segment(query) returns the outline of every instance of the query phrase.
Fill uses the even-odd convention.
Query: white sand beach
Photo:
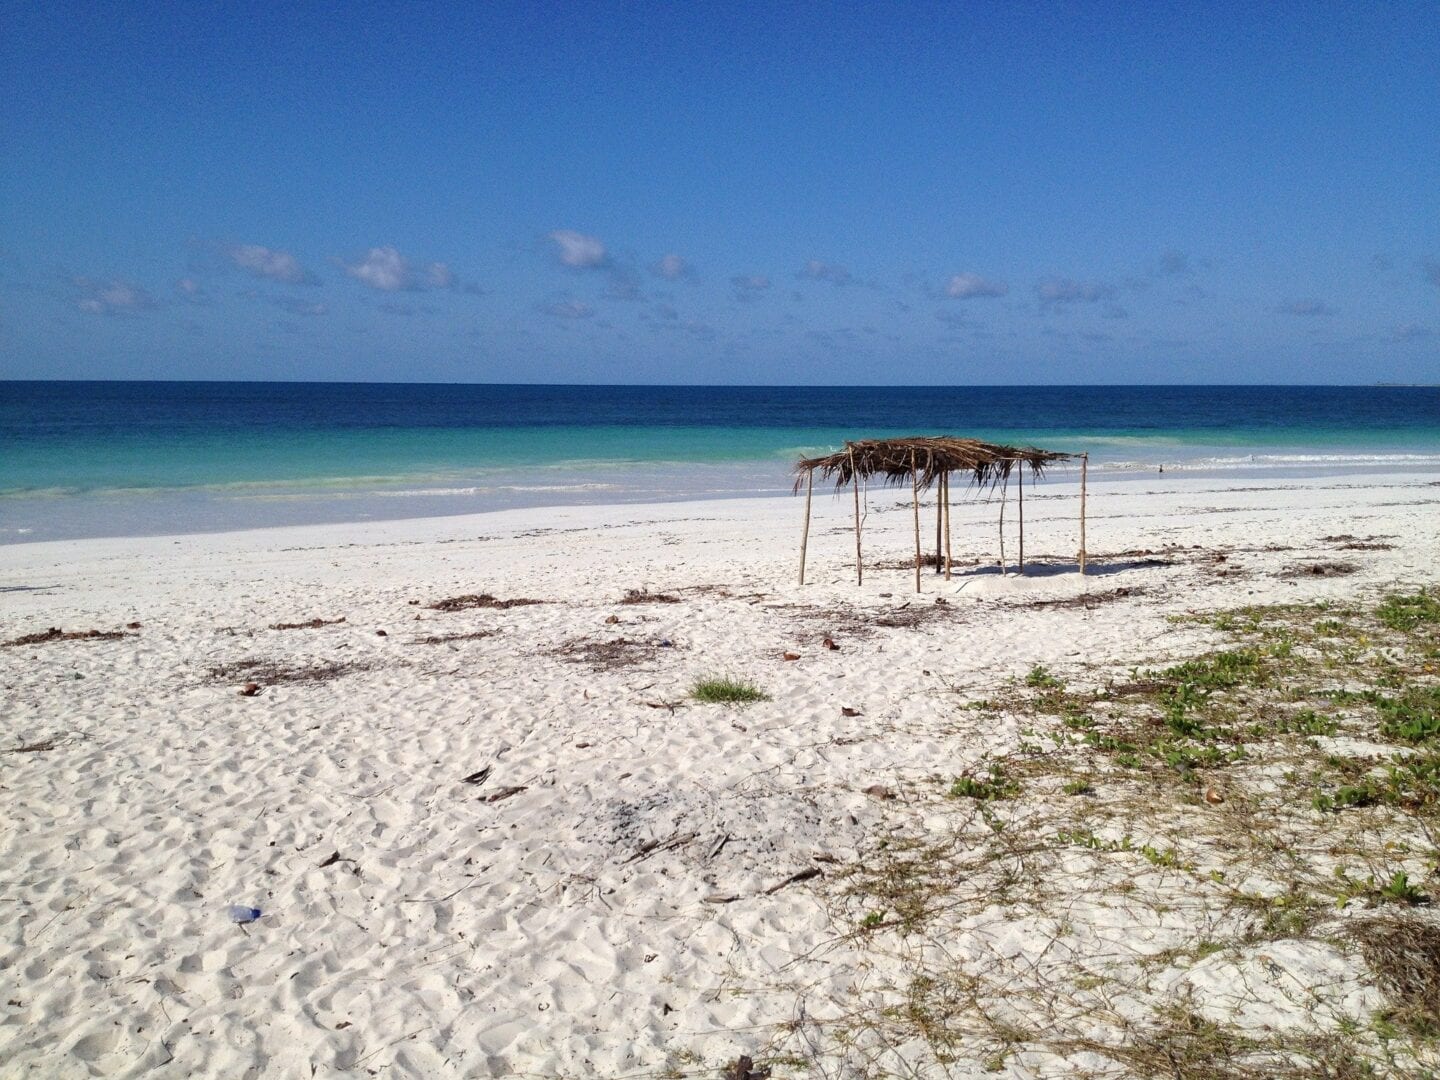
[[[1178,617],[1276,604],[1360,608],[1440,582],[1440,477],[1417,473],[1264,480],[1167,476],[1090,480],[1087,576],[1077,573],[1075,477],[1058,474],[1026,497],[1027,574],[1014,574],[1013,499],[1007,512],[1009,575],[996,570],[998,503],[956,503],[953,579],[926,570],[915,595],[909,493],[870,492],[863,582],[855,585],[849,497],[817,496],[806,586],[797,579],[801,498],[543,509],[386,523],[0,547],[0,639],[95,630],[109,637],[52,638],[0,649],[0,1076],[714,1077],[748,1055],[758,1076],[1139,1076],[1176,1010],[1266,1044],[1235,1059],[1233,1075],[1279,1074],[1299,1040],[1344,1039],[1368,1060],[1384,1060],[1376,1024],[1395,994],[1346,929],[1384,916],[1438,925],[1425,905],[1384,904],[1377,885],[1341,904],[1314,882],[1405,879],[1439,891],[1428,817],[1381,805],[1323,814],[1292,765],[1258,744],[1244,761],[1190,770],[1176,783],[1068,737],[1082,729],[1033,704],[1037,688],[1144,685],[1145,672],[1234,645],[1213,624]],[[1402,752],[1342,718],[1342,730],[1287,744],[1285,753],[1377,758]],[[697,703],[689,689],[709,676],[751,682],[769,699],[744,706]],[[999,761],[1016,787],[991,800],[955,795],[957,777],[990,784]],[[1266,898],[1294,896],[1301,881],[1313,919],[1277,922]],[[1396,1076],[1424,1061],[1424,1041],[1393,1041]],[[1268,864],[1242,840],[1284,826]],[[480,594],[526,606],[433,605]],[[1295,808],[1282,824],[1271,803],[1286,791]],[[260,909],[254,922],[233,922],[231,904]],[[927,548],[933,548],[933,502],[921,510]]]

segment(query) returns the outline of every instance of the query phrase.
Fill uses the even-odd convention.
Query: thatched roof
[[[856,477],[865,482],[877,477],[885,484],[910,484],[913,471],[920,488],[927,488],[944,475],[952,473],[968,474],[975,486],[992,486],[1008,479],[1015,466],[1029,466],[1032,475],[1039,475],[1051,464],[1080,456],[1028,447],[1017,447],[943,436],[847,441],[842,450],[830,455],[800,460],[795,467],[797,490],[808,475],[818,471],[822,480],[833,479],[837,489],[852,483]]]

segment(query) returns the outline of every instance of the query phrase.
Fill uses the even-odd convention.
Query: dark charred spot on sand
[[[0,647],[15,647],[73,640],[117,640],[131,635],[123,631],[102,631],[93,629],[67,632],[53,627],[41,632],[25,635],[3,643]]]
[[[505,609],[542,604],[546,601],[525,598],[499,599],[488,593],[468,594],[443,599],[428,605],[430,609],[443,612],[454,612],[475,609]]]

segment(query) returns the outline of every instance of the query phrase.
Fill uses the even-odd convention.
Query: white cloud
[[[852,276],[846,267],[816,259],[812,259],[807,261],[797,276],[803,279],[828,281],[837,286],[849,284],[852,280]]]
[[[153,296],[140,286],[118,279],[99,281],[83,278],[75,278],[72,282],[83,294],[76,302],[79,309],[91,314],[126,314],[154,308],[157,304]]]
[[[209,303],[209,298],[204,288],[195,278],[185,277],[175,283],[175,292],[185,301],[192,304],[202,305]]]
[[[555,317],[569,319],[582,319],[592,317],[595,313],[595,309],[589,305],[581,302],[570,300],[552,302],[542,307],[542,311]]]
[[[1036,294],[1043,305],[1061,305],[1075,303],[1090,303],[1112,298],[1115,291],[1113,287],[1102,283],[1092,282],[1078,282],[1067,279],[1051,278],[1040,282],[1036,287]]]
[[[459,286],[458,279],[447,264],[438,262],[429,263],[417,268],[393,246],[370,248],[363,259],[353,263],[341,263],[347,275],[381,292],[418,291],[429,289],[451,289]]]
[[[294,256],[287,252],[258,245],[236,245],[227,250],[227,255],[234,264],[257,277],[292,284],[314,284],[317,280],[305,270]]]
[[[1009,290],[1006,284],[987,280],[976,274],[970,272],[953,275],[947,282],[945,288],[946,295],[952,298],[963,299],[1000,297],[1006,295]]]
[[[651,272],[657,276],[669,280],[679,280],[693,277],[693,271],[686,259],[677,254],[671,253],[665,255],[651,267]]]
[[[386,246],[370,249],[364,259],[352,264],[343,264],[348,275],[377,290],[391,292],[414,288],[412,272],[407,260],[394,248]]]
[[[591,269],[605,266],[609,260],[603,243],[597,238],[569,230],[555,230],[550,233],[548,238],[556,245],[556,256],[563,265],[579,269]]]

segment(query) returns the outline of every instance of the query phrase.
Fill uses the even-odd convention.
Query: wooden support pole
[[[912,495],[914,515],[915,553],[915,587],[917,594],[921,592],[921,549],[919,515],[918,486],[918,473],[916,463],[915,452],[912,448],[911,454],[912,474]]]
[[[999,517],[999,536],[1000,554],[999,565],[1002,576],[1005,572],[1004,531],[1004,516],[1006,496],[1008,485],[1008,474],[1002,481],[1002,499]]]
[[[1024,515],[1023,492],[1023,474],[1024,464],[1023,460],[1018,464],[1019,471],[1017,481],[1018,505],[1018,541],[1019,545],[1018,562],[1019,571],[1023,576],[1024,570]]]
[[[1080,502],[1080,535],[1079,568],[1081,575],[1085,575],[1087,558],[1086,545],[1086,508],[1088,452],[1081,455],[1082,464],[1081,469]]]
[[[945,539],[945,574],[946,580],[950,580],[951,576],[951,514],[949,484],[949,472],[942,474]]]
[[[863,575],[861,549],[861,531],[859,477],[856,473],[853,448],[849,452],[851,472],[851,481],[854,491],[854,512],[857,584],[863,584]]]
[[[807,472],[807,488],[804,524],[802,535],[800,555],[799,585],[803,586],[805,582],[805,575],[806,553],[811,516],[811,508],[813,489],[813,469]]]
[[[936,507],[935,556],[935,572],[938,576],[942,571],[943,506],[941,496],[943,488],[943,473],[936,481],[935,489],[937,498]]]

